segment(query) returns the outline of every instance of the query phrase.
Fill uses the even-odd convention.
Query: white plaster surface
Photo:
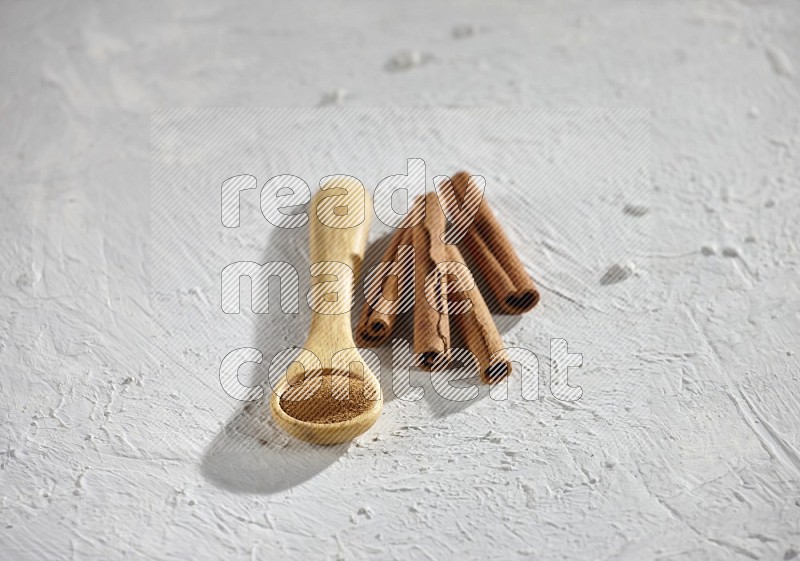
[[[800,551],[800,396],[798,392],[800,181],[800,8],[796,2],[403,3],[344,3],[3,3],[0,104],[0,231],[0,558],[5,559],[373,559],[794,559]],[[548,337],[565,337],[585,366],[570,373],[586,394],[577,402],[478,399],[465,407],[392,399],[375,429],[348,446],[320,449],[300,445],[273,431],[258,403],[244,408],[222,391],[217,375],[220,359],[231,346],[260,339],[266,353],[272,333],[296,344],[307,314],[280,326],[248,315],[241,324],[222,319],[216,301],[217,260],[193,246],[175,253],[200,258],[180,289],[151,292],[151,278],[164,280],[150,232],[150,110],[165,106],[352,106],[649,108],[651,185],[629,192],[612,182],[569,208],[596,229],[601,216],[631,235],[592,251],[592,238],[564,222],[540,215],[512,176],[485,164],[491,202],[511,215],[510,233],[543,289],[541,305],[519,321],[500,320],[508,341],[532,347],[546,362]],[[265,259],[275,247],[302,264],[303,241],[281,243],[252,231],[237,241],[244,256]],[[178,304],[185,315],[164,318]],[[176,228],[197,223],[177,216]]]

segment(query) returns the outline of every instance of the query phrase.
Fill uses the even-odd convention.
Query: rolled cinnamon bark
[[[360,313],[358,322],[355,332],[356,343],[361,347],[376,347],[381,345],[391,336],[399,314],[403,311],[402,302],[398,302],[399,307],[395,313],[384,313],[374,308],[370,303],[373,296],[381,293],[386,300],[393,301],[404,298],[414,281],[412,271],[401,269],[402,265],[399,261],[398,251],[401,246],[413,244],[412,228],[407,227],[419,214],[422,210],[422,199],[416,201],[403,224],[392,236],[381,258],[381,263],[394,263],[393,267],[389,274],[377,276],[368,280],[365,289],[366,300]]]
[[[449,363],[451,357],[450,324],[447,312],[446,285],[446,275],[433,274],[437,269],[438,264],[447,261],[447,248],[440,238],[446,228],[446,221],[435,193],[430,193],[424,198],[425,210],[425,217],[423,222],[413,228],[413,242],[415,253],[415,293],[413,331],[414,336],[413,347],[420,367],[425,369],[440,368]]]
[[[359,346],[366,347],[374,347],[383,344],[391,335],[400,310],[393,314],[383,313],[372,307],[369,302],[365,302],[360,314],[356,330],[356,341]],[[379,293],[388,301],[397,301],[405,292],[405,287],[408,283],[404,280],[413,281],[411,274],[406,274],[402,271],[393,271],[388,275],[375,281],[364,289],[367,296]],[[394,262],[399,266],[398,260],[398,250],[401,245],[412,245],[412,233],[410,229],[397,230],[392,237],[381,259],[381,263]]]
[[[507,236],[502,226],[490,208],[488,201],[484,197],[474,221],[460,245],[477,267],[502,311],[508,314],[521,314],[533,308],[538,303],[540,296],[536,286]],[[478,196],[479,192],[467,172],[462,171],[454,175],[450,183],[443,185],[444,190],[452,188],[460,205],[466,198]]]
[[[490,384],[499,382],[512,372],[511,363],[505,349],[504,343],[486,303],[477,286],[473,283],[472,288],[465,292],[453,293],[449,295],[451,308],[456,301],[470,300],[472,304],[470,311],[458,314],[454,313],[450,315],[451,324],[461,335],[468,350],[474,354],[478,360],[481,380],[485,383]],[[462,264],[466,271],[466,266],[462,255],[456,246],[450,245],[448,249],[448,260]]]

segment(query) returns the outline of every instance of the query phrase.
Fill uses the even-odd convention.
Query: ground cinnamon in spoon
[[[280,398],[280,406],[282,410],[292,417],[301,421],[325,424],[342,422],[352,419],[365,412],[371,407],[373,402],[364,395],[365,386],[363,381],[353,376],[346,376],[338,374],[324,374],[312,378],[308,378],[302,383],[292,386],[283,393]]]

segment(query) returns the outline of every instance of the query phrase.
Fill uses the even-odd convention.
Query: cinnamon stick
[[[468,300],[472,303],[470,311],[450,314],[451,322],[461,335],[468,350],[475,355],[478,360],[481,380],[485,383],[490,384],[499,382],[511,373],[511,362],[505,350],[504,343],[486,303],[477,286],[472,282],[472,288],[465,292],[455,292],[449,295],[451,308],[455,302]],[[448,250],[448,260],[462,264],[466,271],[466,265],[461,253],[455,245],[449,245]]]
[[[399,314],[404,312],[402,302],[398,302],[396,313],[384,313],[370,304],[371,299],[378,294],[382,294],[387,301],[397,301],[405,297],[414,280],[410,270],[403,269],[399,259],[398,251],[401,246],[413,244],[412,228],[406,226],[422,211],[422,200],[417,200],[401,226],[392,236],[381,258],[381,263],[394,263],[387,275],[376,275],[368,281],[365,287],[366,300],[361,311],[355,332],[357,344],[361,347],[377,347],[384,343],[391,336]]]
[[[415,293],[413,331],[414,337],[413,346],[419,366],[426,369],[439,368],[450,362],[451,353],[449,317],[447,313],[446,284],[446,275],[439,275],[437,265],[448,260],[447,246],[442,242],[441,237],[445,230],[446,221],[435,193],[430,193],[424,198],[425,212],[424,221],[413,228],[413,242],[415,253]]]
[[[492,295],[503,312],[509,314],[522,314],[537,305],[540,295],[534,282],[514,249],[501,224],[490,208],[488,201],[484,198],[481,203],[473,223],[464,237],[461,246],[478,268]],[[468,173],[461,171],[454,175],[450,182],[446,182],[442,187],[445,191],[452,189],[460,206],[468,198],[480,196],[479,190],[472,182]]]

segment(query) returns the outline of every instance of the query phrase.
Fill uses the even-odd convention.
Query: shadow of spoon
[[[316,446],[294,439],[278,428],[271,417],[269,409],[263,400],[245,403],[207,448],[201,461],[201,474],[215,486],[238,493],[270,494],[291,488],[314,477],[336,461],[348,450],[349,443],[332,446]]]

